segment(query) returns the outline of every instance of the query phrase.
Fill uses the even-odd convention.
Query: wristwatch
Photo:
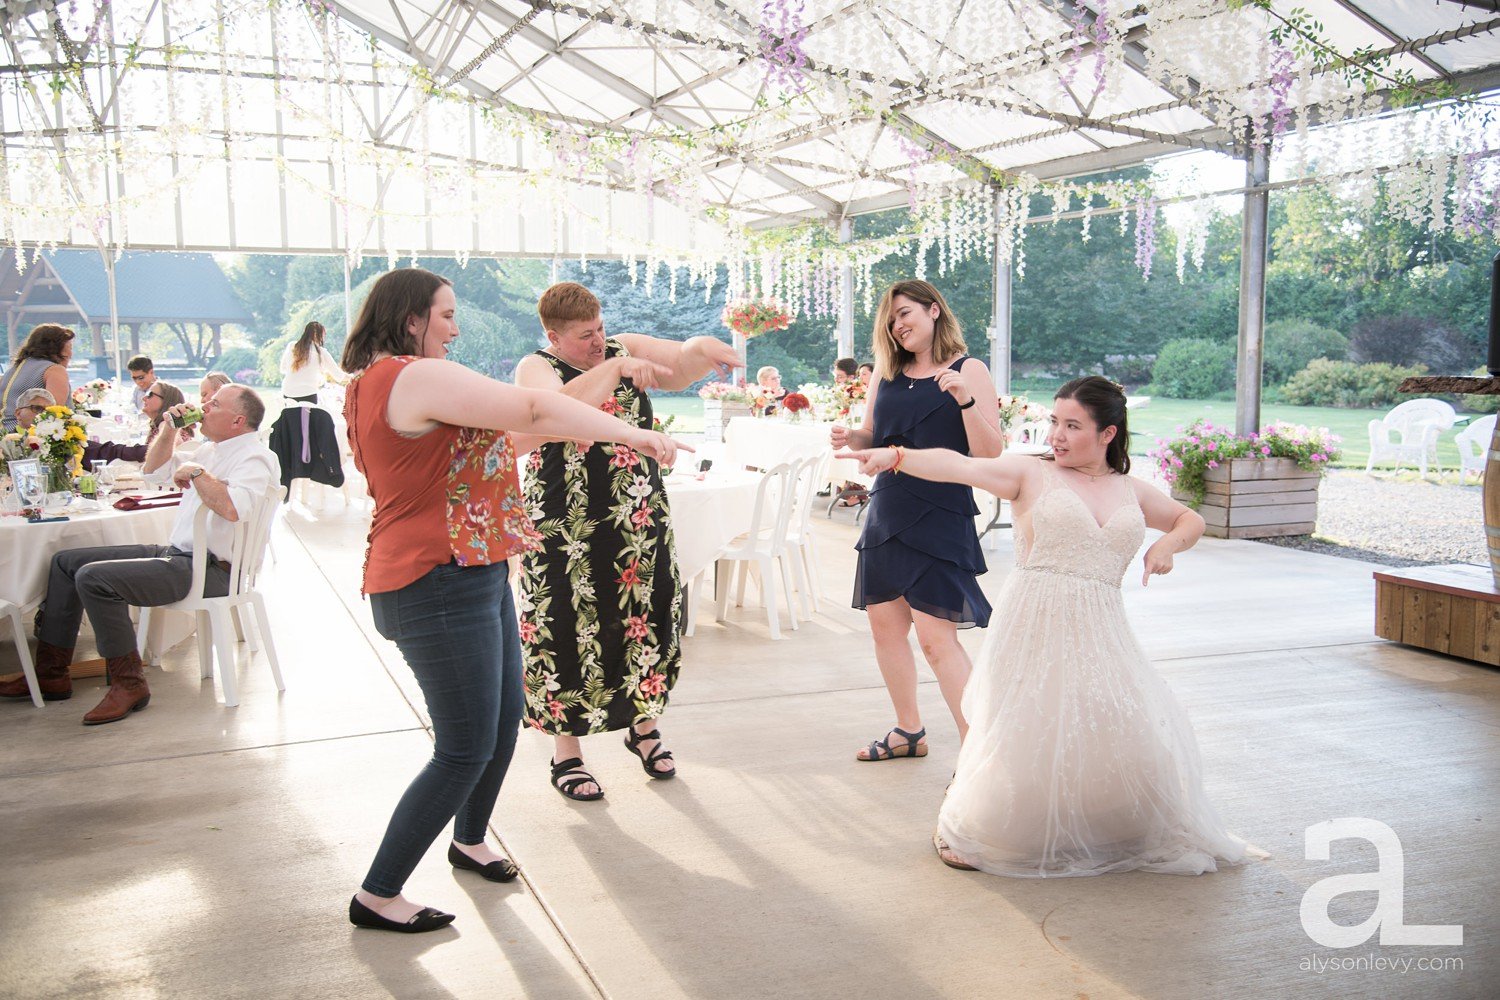
[[[202,467],[199,467],[189,474],[189,479],[191,480],[195,479],[202,475],[207,470]]]

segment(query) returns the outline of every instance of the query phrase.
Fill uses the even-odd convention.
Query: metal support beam
[[[840,300],[837,328],[837,358],[855,357],[853,324],[854,316],[854,283],[853,268],[851,264],[845,264],[840,269]],[[839,221],[839,242],[848,243],[852,234],[852,224],[850,219],[846,217]]]
[[[1000,233],[997,225],[992,253],[993,266],[992,317],[988,331],[990,342],[990,368],[993,381],[1000,394],[1010,394],[1012,342],[1012,294],[1013,262],[1002,257],[1000,245]],[[997,189],[994,193],[998,216],[1002,194]]]
[[[1242,233],[1236,385],[1236,432],[1243,435],[1258,431],[1260,422],[1263,339],[1264,335],[1269,193],[1263,189],[1269,178],[1269,156],[1266,147],[1252,147],[1247,162],[1247,187],[1253,189],[1245,195],[1242,216]]]

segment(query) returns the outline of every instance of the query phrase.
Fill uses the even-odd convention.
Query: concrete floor
[[[708,603],[663,728],[682,768],[678,781],[651,783],[614,736],[586,740],[586,757],[609,794],[603,803],[569,804],[546,785],[549,740],[524,732],[494,825],[525,877],[504,887],[449,869],[440,842],[416,872],[407,894],[458,914],[454,927],[415,939],[353,930],[343,916],[397,796],[430,750],[420,695],[394,648],[375,635],[357,587],[365,518],[332,497],[325,508],[289,508],[267,583],[288,690],[278,698],[262,659],[240,649],[241,706],[226,710],[197,675],[194,643],[181,643],[149,677],[156,696],[148,710],[121,724],[89,730],[78,724],[103,687],[88,680],[69,703],[0,705],[0,840],[11,862],[0,871],[0,997],[872,997],[1491,997],[1500,993],[1499,893],[1500,673],[1373,639],[1370,565],[1245,542],[1206,541],[1148,589],[1127,580],[1127,600],[1138,634],[1196,723],[1212,796],[1235,831],[1271,853],[1271,860],[1199,878],[1138,874],[1031,882],[949,871],[928,842],[957,746],[934,682],[921,687],[933,752],[926,760],[862,765],[852,754],[891,722],[862,615],[849,609],[855,529],[845,520],[819,521],[825,603],[816,619],[780,643],[769,641],[762,612],[748,606],[716,626]],[[1404,845],[1406,923],[1464,925],[1462,947],[1363,945],[1335,952],[1313,943],[1298,921],[1302,893],[1321,877],[1374,870],[1372,845],[1342,840],[1328,862],[1304,860],[1304,829],[1341,815],[1380,819]],[[1362,922],[1375,905],[1369,892],[1339,896],[1332,913],[1344,925]],[[1006,538],[984,583],[993,595],[1012,561]],[[1384,965],[1437,958],[1449,967],[1433,971]],[[9,643],[0,648],[0,672],[16,669]]]

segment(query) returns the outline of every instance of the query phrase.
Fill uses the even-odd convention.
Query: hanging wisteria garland
[[[1118,212],[1123,232],[1134,221],[1137,263],[1149,278],[1161,202],[1151,182],[1049,183],[985,168],[895,113],[905,85],[884,67],[870,73],[855,22],[882,16],[882,3],[858,0],[814,33],[805,0],[763,0],[757,48],[724,49],[722,39],[740,16],[711,0],[662,5],[624,0],[585,0],[556,7],[634,30],[669,30],[712,51],[755,53],[785,93],[769,105],[707,130],[634,132],[564,121],[502,100],[478,98],[383,50],[315,0],[248,3],[227,10],[210,0],[160,0],[177,40],[154,46],[144,37],[153,15],[146,5],[100,0],[57,10],[65,38],[18,0],[6,0],[8,54],[19,65],[60,65],[59,71],[17,73],[0,84],[41,140],[25,148],[7,144],[0,199],[4,241],[18,249],[87,236],[117,250],[130,244],[130,217],[200,182],[206,169],[222,167],[231,193],[240,158],[270,163],[284,182],[332,205],[347,253],[383,252],[391,262],[413,255],[392,234],[422,223],[462,219],[474,204],[545,203],[551,245],[566,233],[595,232],[653,292],[664,266],[669,298],[684,279],[711,292],[720,265],[726,266],[732,294],[771,293],[801,312],[822,317],[838,310],[840,275],[849,268],[860,300],[870,303],[872,267],[894,254],[912,254],[914,271],[924,272],[932,250],[940,276],[977,255],[998,255],[1024,275],[1026,224],[1035,198],[1050,199],[1054,216],[1080,210],[1085,241],[1095,213]],[[1355,210],[1366,210],[1381,194],[1392,213],[1438,230],[1500,232],[1500,165],[1490,109],[1481,105],[1382,119],[1378,157],[1361,127],[1312,129],[1311,122],[1368,119],[1385,100],[1374,86],[1421,89],[1381,61],[1338,58],[1303,14],[1279,15],[1260,0],[1145,0],[1076,8],[1073,23],[1054,39],[1020,44],[1021,31],[993,6],[939,2],[909,16],[958,25],[1006,50],[993,72],[1026,72],[1034,51],[1062,54],[1064,84],[1086,69],[1095,97],[1113,92],[1125,80],[1124,39],[1129,31],[1148,30],[1147,74],[1170,88],[1192,84],[1205,99],[1193,106],[1222,128],[1242,132],[1246,119],[1256,122],[1244,141],[1277,147],[1302,173],[1315,169],[1334,175],[1333,191]],[[709,208],[699,166],[706,153],[758,165],[788,133],[766,125],[788,117],[815,89],[823,105],[846,103],[849,117],[886,122],[903,157],[910,220],[900,233],[877,240],[839,245],[825,228],[754,234]],[[249,88],[236,83],[265,75],[264,61],[224,39],[267,31],[278,57],[275,112],[303,126],[319,155],[296,160],[259,142]],[[414,141],[359,133],[356,107],[337,90],[357,59],[374,75],[407,76],[418,86],[401,124]],[[617,227],[612,196],[595,211],[581,207],[581,191],[638,194],[649,217],[660,200],[711,232],[697,252],[630,233],[632,219]],[[139,68],[166,78],[117,93],[110,129],[102,128],[80,52],[97,52],[105,25],[123,62],[122,81]],[[414,180],[440,206],[401,211],[352,193],[358,171]],[[1163,214],[1177,236],[1179,277],[1189,260],[1200,267],[1208,212]],[[479,123],[468,155],[435,150],[430,138],[467,119]],[[959,95],[963,74],[935,67],[928,96],[935,101]],[[122,94],[142,102],[141,129],[121,117]],[[1216,52],[1211,66],[1180,63],[1175,52]],[[545,160],[509,164],[507,147],[526,147]],[[1002,109],[1006,100],[977,89],[967,103]],[[305,168],[309,158],[327,163],[326,181]],[[23,21],[31,35],[28,50],[11,30]],[[119,191],[112,178],[152,178]],[[482,248],[455,248],[461,258]]]

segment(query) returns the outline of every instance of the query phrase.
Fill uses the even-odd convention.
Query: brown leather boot
[[[83,718],[84,725],[97,725],[118,721],[130,713],[145,708],[150,701],[150,693],[144,677],[142,662],[137,652],[133,650],[125,656],[108,658],[107,663],[110,686],[103,700]]]
[[[70,699],[72,692],[72,683],[68,670],[73,658],[74,649],[53,646],[45,642],[39,642],[36,655],[35,668],[39,687],[44,701],[57,701]],[[0,697],[30,699],[30,694],[24,675],[12,681],[0,683]],[[19,642],[25,642],[24,638],[17,637]]]

